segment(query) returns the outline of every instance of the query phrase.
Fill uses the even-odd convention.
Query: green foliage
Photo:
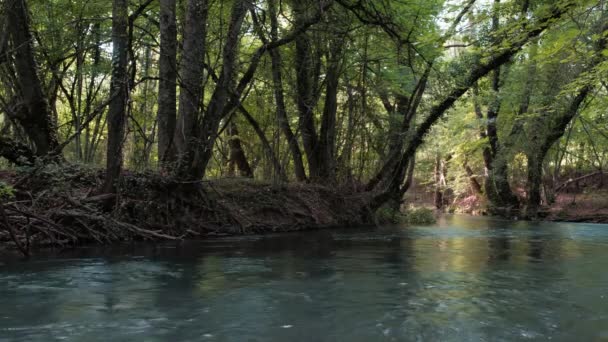
[[[471,70],[503,51],[526,40],[526,32],[557,7],[561,8],[572,1],[531,0],[477,1],[463,17],[450,38],[443,36],[468,1],[422,0],[363,0],[346,2],[357,6],[334,5],[322,14],[322,18],[303,34],[311,50],[314,79],[313,130],[321,138],[329,49],[338,40],[342,45],[335,125],[334,167],[341,178],[358,185],[368,182],[386,160],[390,136],[398,136],[407,142],[435,104],[440,103],[457,87],[467,84]],[[560,173],[605,168],[608,157],[606,123],[608,61],[587,68],[597,58],[607,58],[608,51],[594,51],[602,35],[598,30],[605,18],[606,4],[595,0],[579,0],[568,14],[552,22],[552,26],[499,68],[499,92],[494,91],[492,72],[482,78],[434,125],[416,156],[415,183],[427,192],[436,188],[451,192],[456,199],[471,195],[470,178],[463,165],[469,166],[477,180],[483,184],[485,172],[482,152],[491,146],[485,131],[491,122],[487,119],[488,108],[498,107],[497,131],[501,158],[509,164],[510,180],[514,187],[525,187],[526,156],[534,154],[577,91],[588,86],[594,89],[560,140],[551,149],[545,162],[545,175],[559,178]],[[104,164],[107,130],[106,110],[94,111],[109,98],[112,2],[107,1],[27,0],[31,14],[32,29],[35,33],[35,51],[40,74],[55,114],[61,142],[74,137],[62,151],[67,161],[99,166]],[[159,27],[159,2],[133,1],[128,4],[131,12],[147,4],[134,21],[129,64],[134,82],[129,91],[129,104],[124,153],[124,168],[140,171],[156,169],[158,162],[156,143],[158,99]],[[294,167],[289,144],[277,120],[271,57],[265,53],[240,102],[256,121],[286,174],[293,180]],[[252,126],[237,111],[226,114],[221,123],[206,176],[223,178],[227,173],[231,139],[226,129],[229,119],[238,126],[240,143],[257,179],[268,180],[274,175],[270,157]],[[252,56],[263,43],[258,28],[269,39],[268,1],[253,1],[250,12],[246,16],[235,53],[238,67],[233,76],[236,85],[252,63]],[[302,124],[296,98],[300,90],[295,65],[296,48],[293,41],[277,49],[281,56],[282,88],[288,123],[295,136],[306,165],[309,157],[303,147]],[[221,75],[226,34],[230,21],[232,1],[210,1],[205,63],[217,76]],[[278,2],[278,39],[288,36],[295,28],[294,4],[310,7],[307,12],[316,13],[319,3],[311,0]],[[414,98],[424,71],[430,63],[432,68],[409,131],[400,133],[404,114],[398,110]],[[4,110],[20,102],[18,92],[8,86],[16,77],[6,62],[0,69],[0,102]],[[208,71],[205,76],[200,109],[206,110],[217,85]],[[3,133],[23,140],[23,129],[2,114],[0,125]],[[187,1],[177,1],[178,42],[183,43]],[[435,186],[434,172],[437,156],[447,164],[446,185]],[[394,222],[399,215],[387,205],[377,212],[379,221]],[[51,165],[40,174],[60,184],[65,175]],[[260,27],[255,27],[253,13],[257,14]],[[91,113],[97,113],[95,118],[83,124]],[[495,29],[494,16],[499,24]]]
[[[427,225],[436,223],[436,215],[434,210],[424,207],[410,207],[404,211],[397,210],[395,205],[390,203],[384,205],[375,212],[375,219],[378,224],[394,224],[401,223],[409,225]]]
[[[0,181],[0,199],[3,200],[9,200],[14,198],[15,194],[15,189],[9,184],[3,181]]]
[[[397,216],[398,212],[397,212],[393,209],[387,206],[382,206],[382,207],[378,209],[375,213],[375,221],[379,224],[386,224],[397,223],[398,221]]]
[[[428,208],[422,207],[417,208],[411,207],[402,213],[399,217],[400,222],[406,223],[412,225],[428,225],[436,223],[436,215],[434,210]]]

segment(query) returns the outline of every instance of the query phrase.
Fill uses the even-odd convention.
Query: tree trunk
[[[211,98],[199,130],[195,132],[195,144],[191,145],[188,152],[191,156],[184,168],[180,168],[180,173],[190,179],[199,179],[204,177],[207,166],[212,156],[215,141],[220,122],[233,106],[228,104],[232,98],[236,74],[238,47],[240,32],[247,10],[245,0],[236,0],[233,4],[231,12],[231,17],[225,44],[223,48],[222,57],[222,70]]]
[[[319,179],[320,173],[318,156],[317,152],[318,138],[314,121],[314,110],[316,105],[315,88],[316,81],[315,68],[316,56],[313,56],[312,47],[312,41],[307,33],[303,33],[295,39],[295,54],[294,59],[296,75],[296,102],[299,115],[299,125],[304,149],[307,159],[309,171],[309,178],[314,179]],[[306,17],[307,7],[310,3],[306,1],[294,1],[294,11],[296,27],[303,25]]]
[[[339,82],[342,46],[337,39],[330,39],[331,44],[327,58],[327,72],[325,80],[326,85],[325,100],[321,124],[320,135],[317,150],[319,165],[319,177],[318,181],[328,182],[335,182],[336,178],[335,142],[336,134],[336,119],[338,103],[337,99]]]
[[[127,59],[128,37],[127,29],[128,25],[128,0],[113,0],[112,38],[113,44],[112,69],[112,76],[110,88],[110,95],[112,98],[109,104],[108,115],[108,137],[106,159],[106,173],[104,183],[102,188],[102,192],[107,193],[112,193],[116,192],[117,182],[121,173],[123,158],[123,143],[125,131],[126,114],[129,91],[128,86]]]
[[[180,76],[179,117],[175,134],[175,141],[178,152],[178,176],[182,178],[199,178],[198,166],[200,158],[199,147],[202,143],[200,139],[200,128],[201,114],[200,109],[203,90],[203,76],[206,45],[206,24],[208,13],[208,4],[206,0],[188,0],[184,32],[184,36],[182,60],[180,64]]]
[[[44,156],[56,150],[59,145],[58,142],[56,128],[52,118],[50,108],[44,94],[41,82],[37,74],[37,67],[32,44],[34,40],[30,31],[28,10],[25,0],[6,0],[5,5],[7,24],[15,54],[14,63],[20,95],[23,101],[23,109],[19,111],[15,118],[22,126],[35,147],[35,156]]]
[[[273,87],[276,106],[276,112],[277,120],[281,130],[287,141],[293,161],[296,180],[301,182],[307,179],[302,158],[302,154],[297,139],[293,133],[288,120],[284,96],[282,74],[282,59],[279,49],[272,49],[270,52],[272,67]],[[268,5],[271,24],[271,37],[272,41],[278,41],[278,27],[276,3],[275,0],[269,0]]]
[[[175,134],[177,112],[176,105],[177,95],[176,91],[177,75],[177,37],[176,14],[176,0],[160,0],[160,46],[159,69],[158,110],[157,114],[158,126],[158,160],[161,171],[167,171],[176,160],[176,150],[173,141]]]
[[[442,163],[441,158],[438,153],[435,159],[434,176],[435,185],[434,196],[434,204],[436,209],[443,209],[443,185],[441,180],[442,178]]]
[[[92,32],[95,38],[95,42],[93,50],[93,58],[92,69],[90,77],[86,96],[85,111],[87,118],[93,110],[95,99],[99,91],[99,87],[96,84],[97,77],[99,73],[98,69],[101,62],[101,24],[98,22],[93,25]],[[93,156],[95,152],[93,148],[94,142],[96,138],[95,134],[91,135],[91,123],[87,123],[84,128],[85,135],[84,154],[83,158],[85,163],[89,163],[93,161]],[[101,113],[97,115],[96,122],[96,127],[98,126],[102,116]]]
[[[387,162],[388,167],[383,169],[368,183],[367,188],[375,192],[369,203],[370,208],[376,209],[392,197],[395,191],[400,191],[405,173],[405,169],[419,147],[424,141],[426,135],[432,127],[458,99],[470,89],[481,78],[507,62],[531,39],[536,37],[546,30],[556,19],[561,17],[575,5],[575,1],[569,1],[562,6],[553,7],[547,16],[538,19],[535,25],[512,41],[507,48],[502,49],[500,53],[473,67],[465,78],[464,82],[453,88],[445,98],[429,109],[429,113],[416,129],[408,140],[404,150],[394,163]]]
[[[538,155],[527,155],[527,195],[526,217],[530,218],[534,218],[537,216],[539,208],[541,204],[542,169],[543,162],[545,155],[541,150]]]
[[[549,128],[547,134],[545,134],[537,147],[536,152],[532,157],[528,157],[528,177],[527,181],[528,193],[526,216],[532,218],[537,216],[538,210],[541,200],[542,170],[542,165],[547,154],[551,148],[564,134],[566,130],[578,113],[581,106],[592,90],[592,86],[588,84],[579,89],[563,112],[552,116],[553,121]],[[595,47],[595,54],[587,67],[589,71],[607,59],[602,53],[608,44],[608,39],[606,35],[608,31],[608,23],[604,22],[601,27],[598,40]],[[545,121],[542,125],[548,125]],[[582,71],[580,75],[585,75]],[[541,119],[547,120],[547,117]]]
[[[7,20],[6,20],[4,15],[3,15],[1,16],[0,17],[0,30],[0,65],[2,65],[5,61],[6,63],[6,51],[8,50],[9,32],[7,25],[8,25]]]
[[[488,139],[490,145],[485,147],[483,153],[484,161],[487,172],[487,178],[485,182],[485,192],[490,204],[490,211],[499,214],[505,214],[510,215],[512,209],[516,209],[519,205],[519,201],[512,191],[508,179],[508,170],[506,158],[506,149],[501,146],[498,135],[497,124],[499,114],[501,107],[501,68],[497,67],[491,74],[492,92],[492,99],[487,111],[486,120],[486,130],[485,135]],[[494,0],[493,16],[492,21],[492,31],[496,33],[499,29],[499,21],[498,6],[501,0]],[[494,45],[500,44],[498,40],[495,40]]]

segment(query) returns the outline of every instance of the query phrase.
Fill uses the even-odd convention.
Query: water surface
[[[54,257],[24,261],[0,259],[0,341],[266,341],[608,341],[608,225],[513,222],[456,216],[443,219],[436,225],[424,227],[396,227],[349,229],[265,236],[233,238],[177,245],[135,246],[107,249],[81,249]]]

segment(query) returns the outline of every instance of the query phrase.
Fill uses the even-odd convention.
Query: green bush
[[[432,224],[436,223],[436,218],[434,210],[423,207],[418,208],[410,208],[400,215],[400,222],[416,225],[417,224]]]
[[[386,204],[381,207],[375,212],[375,219],[377,224],[387,224],[398,223],[401,221],[400,217],[401,213],[395,209],[393,205]]]
[[[377,224],[388,224],[403,223],[413,225],[428,224],[432,224],[436,223],[436,218],[434,210],[428,208],[422,207],[417,208],[413,207],[409,208],[405,212],[401,212],[395,209],[395,206],[389,203],[383,206],[375,212],[375,217]]]

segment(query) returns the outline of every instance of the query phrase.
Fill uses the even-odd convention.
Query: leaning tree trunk
[[[302,153],[299,146],[298,141],[289,124],[284,96],[282,72],[282,59],[279,49],[274,49],[270,51],[272,68],[273,86],[274,94],[276,105],[276,113],[278,124],[286,139],[293,159],[296,180],[301,182],[306,180],[306,174],[302,158]],[[273,42],[279,40],[278,33],[278,25],[276,4],[276,0],[269,0],[268,3],[271,26],[271,38]]]
[[[590,86],[585,86],[579,90],[564,112],[557,116],[555,123],[544,138],[535,154],[528,158],[527,194],[528,196],[526,206],[526,216],[530,218],[536,218],[541,202],[542,172],[542,166],[548,152],[555,142],[557,142],[563,135],[568,126],[577,114],[580,107],[592,89]],[[593,65],[595,66],[600,61],[596,61]]]
[[[112,68],[112,76],[110,88],[110,95],[112,98],[109,104],[108,114],[108,138],[106,158],[106,174],[102,190],[105,193],[112,193],[116,192],[117,182],[121,172],[123,159],[123,143],[125,131],[126,114],[128,97],[127,51],[128,47],[128,35],[127,31],[128,23],[128,0],[113,0],[113,7],[112,34],[113,47]]]
[[[37,73],[37,66],[32,45],[33,37],[30,31],[28,10],[25,0],[6,0],[5,9],[7,20],[7,25],[14,50],[14,65],[17,77],[18,86],[24,105],[15,118],[21,125],[35,147],[35,155],[44,156],[56,150],[59,146],[55,127],[49,106],[44,94],[42,85]]]
[[[158,158],[160,169],[166,171],[170,165],[176,161],[176,153],[173,141],[175,132],[177,112],[176,105],[177,94],[176,93],[177,71],[177,37],[176,14],[176,0],[160,0],[160,47],[159,70],[158,111],[157,115],[158,125]]]
[[[199,131],[200,139],[200,143],[197,147],[197,158],[191,168],[190,177],[197,179],[204,177],[207,166],[212,157],[213,149],[221,120],[235,107],[235,103],[230,103],[235,83],[238,58],[238,50],[240,38],[240,33],[247,11],[246,0],[235,0],[232,7],[231,12],[230,22],[222,54],[222,70],[214,91],[212,95]]]
[[[388,167],[380,171],[366,187],[374,192],[369,200],[369,207],[375,210],[392,198],[394,190],[401,191],[403,180],[405,176],[405,170],[421,144],[425,141],[425,137],[433,126],[457,100],[473,87],[478,80],[510,60],[529,40],[538,36],[554,23],[556,19],[561,17],[576,5],[575,1],[571,0],[558,7],[553,7],[549,14],[537,20],[536,25],[529,27],[525,26],[526,32],[515,37],[506,48],[496,55],[492,56],[483,62],[473,67],[465,78],[464,82],[452,89],[444,99],[429,109],[429,113],[408,139],[403,152],[395,164],[385,163]]]
[[[526,216],[532,218],[537,216],[539,207],[541,203],[542,169],[543,162],[547,154],[551,148],[564,134],[567,128],[576,116],[582,104],[593,89],[591,85],[587,84],[579,89],[563,112],[553,116],[552,124],[544,137],[537,150],[534,160],[528,159],[528,196],[526,210]],[[586,72],[593,69],[606,60],[604,52],[608,44],[608,22],[604,21],[600,27],[599,38],[595,44],[594,53],[586,70],[582,72],[578,76],[584,76]]]

